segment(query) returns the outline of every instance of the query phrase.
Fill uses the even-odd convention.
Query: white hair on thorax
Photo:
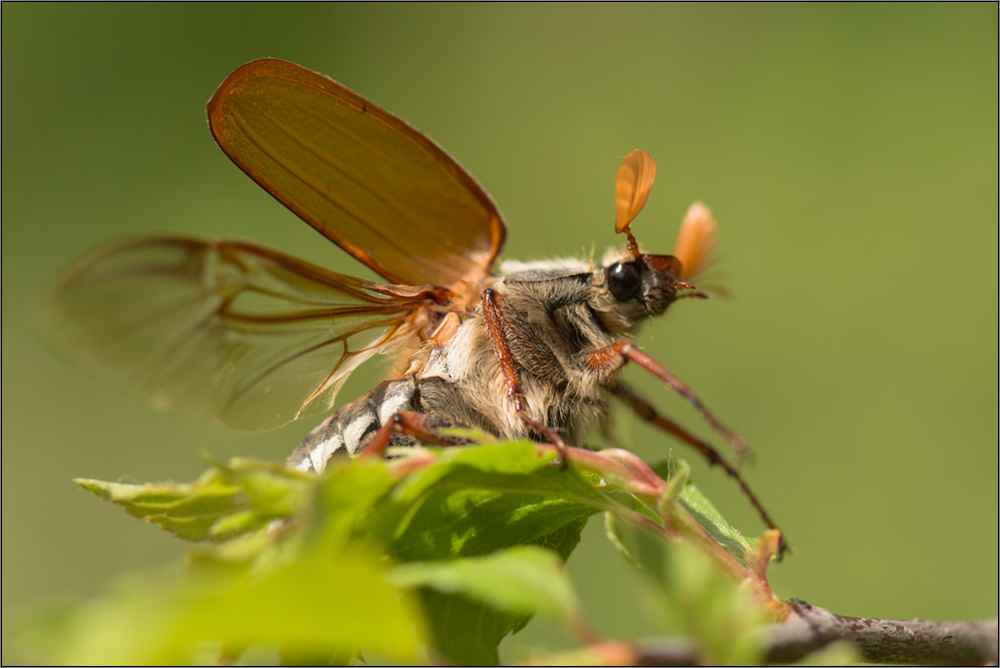
[[[506,260],[501,263],[500,268],[501,274],[506,275],[528,271],[562,271],[583,273],[593,271],[593,261],[576,258],[556,258],[552,259],[525,262],[514,260]]]

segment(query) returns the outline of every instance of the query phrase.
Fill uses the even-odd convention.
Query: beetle
[[[555,444],[565,458],[567,445],[581,446],[588,427],[608,414],[608,394],[617,395],[640,416],[693,446],[735,478],[770,529],[776,526],[736,469],[712,446],[655,411],[651,403],[621,380],[619,370],[629,362],[644,368],[689,400],[738,453],[746,452],[743,439],[720,423],[688,387],[630,341],[629,332],[641,321],[661,314],[678,299],[706,297],[689,282],[707,265],[716,226],[707,208],[697,203],[687,212],[673,256],[642,253],[629,227],[646,202],[655,177],[656,162],[645,151],[632,151],[623,161],[615,180],[616,232],[627,236],[626,247],[610,251],[599,266],[586,259],[497,264],[507,230],[497,206],[476,180],[434,142],[398,118],[331,79],[289,62],[262,59],[241,67],[223,83],[208,104],[209,125],[217,144],[247,175],[323,235],[381,276],[384,284],[339,274],[250,242],[160,236],[125,240],[97,250],[72,267],[46,303],[47,328],[59,344],[100,372],[143,393],[153,405],[211,415],[234,428],[260,430],[331,410],[346,376],[374,354],[392,355],[397,363],[389,379],[323,421],[291,454],[289,464],[319,473],[337,453],[381,452],[388,445],[467,443],[445,428],[468,426],[502,438],[527,438]]]

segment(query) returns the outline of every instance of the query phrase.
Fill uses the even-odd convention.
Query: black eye
[[[606,269],[608,287],[615,299],[621,302],[631,299],[637,295],[641,288],[641,271],[635,262],[624,263],[617,262]]]

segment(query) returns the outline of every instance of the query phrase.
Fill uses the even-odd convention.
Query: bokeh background
[[[3,4],[2,11],[2,383],[2,602],[4,619],[52,600],[93,596],[119,574],[175,561],[187,546],[76,489],[73,476],[132,481],[192,479],[204,468],[198,453],[283,458],[316,421],[264,434],[240,434],[192,417],[158,413],[46,350],[31,322],[31,312],[56,271],[88,248],[119,235],[168,231],[255,239],[340,271],[364,275],[361,267],[266,195],[223,156],[209,136],[203,106],[230,71],[255,58],[280,57],[332,76],[431,135],[475,175],[501,205],[510,229],[505,257],[524,259],[585,253],[613,244],[612,178],[623,154],[645,148],[658,160],[658,183],[634,230],[646,247],[668,253],[687,204],[700,199],[713,208],[723,234],[719,265],[733,298],[685,302],[638,334],[639,343],[698,391],[719,416],[749,437],[757,460],[743,469],[797,550],[771,572],[774,588],[844,614],[910,618],[971,618],[997,615],[998,483],[998,52],[997,5],[760,6],[146,5]],[[606,543],[596,518],[568,564],[598,630],[621,638],[653,631],[638,609],[634,576]],[[695,480],[733,522],[752,535],[763,528],[732,482],[662,436],[621,414],[614,429],[651,460],[674,450],[693,463]],[[633,369],[627,373],[678,420],[707,434],[694,411]],[[535,622],[503,647],[504,657],[519,658],[527,645],[558,646],[566,638]],[[353,399],[377,381],[378,368],[359,371],[341,396]],[[18,660],[4,641],[4,663]]]

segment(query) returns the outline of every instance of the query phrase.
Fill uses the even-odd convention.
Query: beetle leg
[[[561,462],[565,463],[567,448],[565,441],[555,430],[542,423],[530,418],[527,412],[527,402],[520,381],[511,350],[510,339],[514,338],[527,345],[529,337],[515,323],[503,296],[492,289],[488,289],[483,292],[482,307],[486,330],[507,385],[507,396],[513,400],[517,415],[524,424],[545,438],[556,447]],[[551,351],[534,351],[541,353]]]
[[[586,360],[591,369],[605,373],[609,376],[630,361],[634,362],[661,380],[687,400],[698,410],[713,429],[728,440],[736,453],[741,456],[745,455],[748,449],[745,439],[720,423],[688,386],[648,355],[633,344],[627,341],[620,341],[592,352]]]
[[[441,429],[461,426],[454,422],[431,415],[412,412],[401,412],[395,414],[381,426],[359,453],[359,457],[363,458],[381,456],[388,445],[393,434],[398,433],[413,437],[421,441],[439,445],[452,446],[466,445],[473,442],[469,439],[443,435]]]
[[[735,479],[740,488],[757,511],[762,520],[769,529],[779,529],[748,484],[741,475],[714,447],[656,411],[650,402],[630,386],[619,380],[609,387],[611,393],[623,400],[640,418],[655,425],[696,449],[707,459],[710,465],[719,465],[727,474]],[[781,557],[788,548],[783,533],[779,539],[778,556]]]

